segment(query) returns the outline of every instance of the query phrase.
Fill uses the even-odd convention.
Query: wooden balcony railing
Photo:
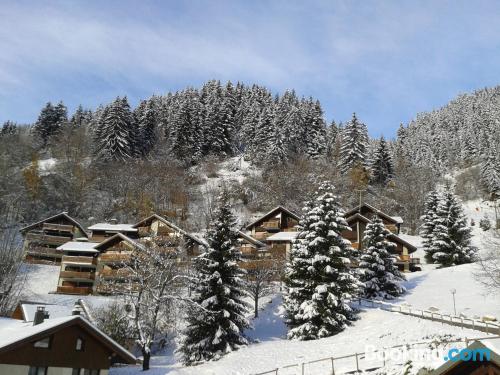
[[[351,246],[355,249],[359,249],[359,243],[357,242],[353,242]]]
[[[391,232],[395,234],[397,234],[397,229],[396,225],[388,224],[384,226],[386,227],[385,228],[389,230]]]
[[[83,287],[63,286],[58,286],[57,289],[57,293],[66,294],[70,294],[85,295],[92,294],[92,288],[90,287]]]
[[[128,268],[112,269],[107,268],[109,269],[104,269],[100,271],[100,276],[106,278],[123,278],[130,277],[132,274],[131,270],[127,269]]]
[[[26,239],[30,241],[46,244],[55,245],[60,245],[65,243],[71,240],[71,237],[61,236],[56,236],[48,235],[40,233],[31,233],[33,232],[26,234]]]
[[[45,230],[50,230],[63,232],[67,232],[72,233],[74,227],[71,225],[66,225],[50,223],[44,223],[42,227],[44,231]]]
[[[258,240],[264,240],[271,235],[271,233],[265,232],[255,232],[255,234],[251,236]]]
[[[92,257],[78,256],[68,256],[66,255],[62,257],[62,263],[72,263],[86,265],[90,265],[95,266],[97,263],[97,258]]]
[[[41,246],[29,246],[28,250],[27,248],[27,253],[33,255],[39,255],[41,256],[48,255],[59,258],[64,254],[60,251],[59,251],[54,248],[45,247]]]
[[[99,256],[99,260],[104,263],[112,263],[129,262],[131,259],[131,254],[129,253],[104,253]]]
[[[90,280],[94,280],[95,278],[95,273],[91,272],[70,271],[61,271],[60,274],[60,278],[79,279]]]
[[[262,223],[262,227],[268,229],[279,229],[279,221],[276,221],[272,220],[274,221],[270,221],[264,222]]]

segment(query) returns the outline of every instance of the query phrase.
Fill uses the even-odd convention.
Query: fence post
[[[304,375],[305,373],[305,364],[303,361],[301,368],[301,374]]]
[[[485,322],[486,326],[486,333],[489,334],[489,329],[488,322]]]
[[[334,363],[334,359],[332,356],[331,358],[332,374],[330,375],[335,375]]]
[[[465,337],[465,346],[468,347],[468,339],[469,338]]]
[[[278,372],[279,368],[276,368],[275,374],[278,375]]]
[[[383,350],[382,354],[383,352],[383,367],[387,366],[386,365],[386,363],[385,350]]]
[[[475,329],[475,321],[476,320],[472,319],[472,329]]]
[[[461,328],[464,329],[464,321],[462,317],[461,320]]]
[[[359,366],[358,353],[356,353],[355,356],[356,362],[356,366],[357,372],[361,371],[359,370]]]
[[[422,318],[424,318],[424,312],[422,309],[421,314]]]

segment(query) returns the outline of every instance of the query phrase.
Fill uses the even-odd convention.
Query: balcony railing
[[[62,263],[72,263],[86,265],[95,266],[97,263],[97,259],[93,257],[77,256],[66,256],[66,255],[62,257]]]
[[[132,274],[131,270],[130,270],[126,268],[121,268],[119,269],[104,269],[100,271],[100,276],[106,278],[126,278],[131,276]]]
[[[27,253],[32,255],[36,255],[43,256],[48,255],[59,258],[64,254],[60,251],[59,251],[54,248],[45,247],[41,246],[29,246],[28,250],[27,248]]]
[[[279,229],[279,225],[280,225],[279,221],[267,221],[262,223],[262,227],[268,229]]]
[[[126,262],[124,263],[130,262],[131,258],[131,254],[129,253],[104,253],[99,256],[99,260],[104,263],[115,263]]]
[[[33,232],[26,234],[26,239],[30,241],[47,244],[56,245],[60,245],[65,243],[71,240],[71,237],[61,236],[54,236],[41,233],[31,233]]]
[[[90,287],[83,287],[63,286],[58,286],[57,289],[57,293],[66,294],[70,294],[85,295],[92,294],[92,288]]]
[[[359,243],[357,242],[353,242],[351,246],[355,249],[359,249]]]
[[[95,273],[91,272],[71,271],[61,271],[60,274],[60,278],[80,279],[89,280],[94,280],[95,278]]]
[[[67,232],[72,233],[73,231],[73,226],[71,225],[67,225],[48,223],[44,223],[42,227],[44,231],[45,230],[50,230],[54,231]]]
[[[399,260],[402,262],[409,262],[413,264],[420,264],[420,258],[414,258],[409,256],[411,255],[399,255]]]

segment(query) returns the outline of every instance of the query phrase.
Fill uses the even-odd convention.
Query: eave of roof
[[[144,250],[144,249],[143,245],[127,236],[122,233],[118,233],[112,236],[95,246],[95,249],[99,250],[101,249],[110,242],[112,242],[119,238],[129,243],[135,247],[139,248],[140,250]]]
[[[88,238],[88,234],[80,223],[68,215],[67,212],[61,212],[59,213],[54,215],[50,217],[44,219],[37,222],[24,227],[20,229],[21,233],[25,232],[31,229],[32,228],[51,220],[55,219],[61,216],[63,216],[67,219],[75,224],[81,231],[84,236]]]
[[[402,223],[395,219],[393,217],[374,207],[367,203],[363,203],[363,204],[357,206],[347,211],[345,214],[346,217],[351,216],[356,212],[360,212],[362,207],[366,207],[376,214],[395,224],[400,224]]]
[[[241,231],[238,231],[238,235],[244,239],[255,245],[259,247],[266,247],[266,244],[248,235]]]
[[[248,229],[252,228],[255,225],[261,221],[264,220],[271,215],[272,215],[278,211],[281,210],[285,212],[297,220],[300,220],[300,217],[296,214],[282,206],[278,206],[273,209],[250,224],[249,224],[244,228]]]
[[[103,332],[80,316],[70,316],[61,318],[48,319],[38,325],[34,326],[27,323],[19,323],[19,329],[17,333],[17,337],[12,338],[9,342],[8,338],[2,345],[0,342],[0,354],[15,349],[24,344],[47,336],[67,327],[77,325],[85,330],[114,352],[118,354],[124,360],[124,363],[135,364],[137,360],[133,355]],[[20,333],[23,329],[27,330],[25,334]]]

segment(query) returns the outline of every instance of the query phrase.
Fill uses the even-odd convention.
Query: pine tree
[[[249,323],[245,316],[250,306],[243,299],[246,295],[242,278],[243,272],[237,264],[239,254],[235,246],[237,242],[237,236],[235,228],[235,219],[227,202],[226,193],[220,199],[220,203],[207,236],[209,248],[195,260],[196,278],[195,291],[193,300],[199,306],[190,309],[188,313],[187,324],[178,352],[181,354],[183,363],[190,365],[204,361],[219,358],[225,354],[249,343],[244,335],[244,330],[249,327]]]
[[[138,129],[138,151],[143,156],[147,156],[152,150],[156,143],[157,138],[156,135],[156,116],[154,100],[153,98],[141,102],[134,112],[135,121],[136,121]]]
[[[473,262],[475,259],[476,248],[471,245],[471,230],[467,223],[467,219],[463,212],[461,204],[457,197],[448,188],[444,193],[437,207],[435,222],[432,238],[431,252],[434,260],[443,266],[450,266]]]
[[[393,160],[384,137],[381,137],[377,148],[374,154],[371,166],[372,182],[378,184],[385,186],[393,177],[394,173],[394,169]]]
[[[79,105],[77,109],[70,119],[70,124],[74,127],[79,127],[83,126],[88,125],[91,123],[92,119],[92,111],[83,109],[82,105]]]
[[[136,155],[137,139],[137,131],[126,96],[122,99],[118,97],[114,102],[109,105],[102,111],[98,124],[98,128],[94,135],[96,146],[96,150],[98,157],[104,160],[119,160],[123,161],[132,158]]]
[[[64,104],[61,102],[54,106],[49,101],[44,108],[43,108],[33,129],[37,140],[41,147],[46,147],[50,139],[60,133],[63,126],[67,121],[67,110]]]
[[[423,223],[421,227],[420,234],[423,239],[422,243],[425,253],[425,257],[428,263],[434,263],[432,243],[433,234],[436,223],[436,217],[437,207],[440,201],[440,194],[434,190],[429,192],[425,200],[424,205],[424,214],[421,218]]]
[[[492,152],[485,156],[484,155],[481,165],[481,181],[487,192],[493,196],[500,197],[500,161],[498,161]]]
[[[383,222],[377,215],[366,227],[364,238],[364,249],[366,249],[360,259],[360,265],[361,281],[364,282],[364,295],[368,298],[374,298],[378,297],[391,299],[404,293],[406,289],[400,284],[405,278],[395,265],[396,257],[394,253],[396,245],[388,241],[387,237],[390,233],[385,227]]]
[[[286,309],[287,323],[290,328],[287,338],[294,339],[307,340],[330,336],[342,331],[350,321],[355,318],[355,312],[349,305],[349,300],[359,289],[359,282],[349,265],[353,252],[350,242],[341,236],[342,231],[349,228],[343,217],[344,213],[340,207],[337,198],[333,193],[333,187],[328,183],[322,183],[316,194],[316,198],[308,202],[304,208],[305,214],[299,225],[300,230],[298,238],[292,247],[289,262],[286,267],[285,276],[286,290],[284,304]]]
[[[0,137],[3,137],[16,134],[18,130],[17,125],[17,124],[11,121],[8,121],[4,122],[0,131]]]
[[[306,154],[310,157],[314,159],[325,153],[326,145],[326,125],[323,118],[323,112],[319,101],[314,102],[312,98],[309,99],[310,113],[310,122],[305,124],[305,138]]]
[[[361,164],[366,164],[366,157],[368,138],[367,130],[366,126],[357,119],[356,114],[353,114],[352,119],[344,127],[342,135],[342,141],[340,153],[340,168],[342,173],[347,173],[353,166]]]

